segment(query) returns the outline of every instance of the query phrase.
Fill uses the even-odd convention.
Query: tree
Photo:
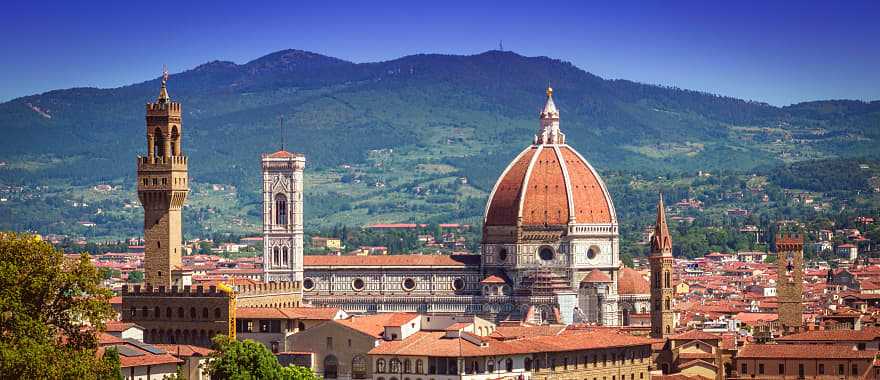
[[[31,235],[21,235],[0,232],[0,372],[4,378],[60,378],[101,379],[114,378],[119,367],[113,364],[113,354],[98,359],[96,331],[104,330],[104,322],[114,314],[109,302],[112,292],[100,286],[101,274],[91,263],[88,255],[84,254],[76,259],[69,259],[50,245]]]
[[[218,335],[213,339],[215,346],[215,351],[211,354],[212,360],[208,362],[206,369],[212,379],[234,379],[238,380],[253,379],[302,380],[315,380],[320,379],[310,369],[296,366],[282,367],[275,356],[263,344],[250,340],[238,341],[223,335]]]
[[[129,283],[139,283],[143,282],[144,278],[144,273],[140,271],[133,271],[129,273],[128,280]]]

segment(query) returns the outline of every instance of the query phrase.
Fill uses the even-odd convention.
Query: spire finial
[[[553,92],[553,88],[551,87],[551,83],[549,79],[548,82],[546,93],[548,97],[552,97]]]
[[[163,72],[160,93],[158,99],[161,104],[169,100],[169,96],[167,90],[167,86],[166,86],[169,76],[167,68],[167,65],[163,65]]]
[[[281,151],[284,151],[284,127],[283,120],[284,122],[283,116],[282,114],[279,118],[280,119],[280,123],[281,143]]]

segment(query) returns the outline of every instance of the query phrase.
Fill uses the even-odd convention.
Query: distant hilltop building
[[[651,307],[651,286],[643,276],[633,269],[625,268],[620,260],[618,222],[611,197],[597,171],[573,148],[566,144],[566,137],[559,127],[560,113],[554,102],[552,89],[548,88],[545,105],[539,114],[539,128],[531,144],[518,154],[501,175],[492,190],[485,210],[481,255],[424,256],[420,255],[360,256],[303,256],[303,279],[304,299],[317,306],[341,308],[348,312],[361,313],[389,311],[477,315],[492,320],[520,320],[535,323],[564,323],[587,322],[612,326],[628,324],[639,316],[647,316]],[[374,229],[412,229],[428,226],[416,224],[380,224],[366,227]],[[264,197],[264,210],[268,209],[275,198]],[[668,308],[664,308],[662,321],[669,321]],[[672,287],[663,286],[660,294],[667,295]],[[450,224],[440,228],[459,228]]]

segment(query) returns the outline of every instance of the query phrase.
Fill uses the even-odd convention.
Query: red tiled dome
[[[612,282],[610,276],[603,272],[597,269],[592,269],[581,281],[581,283],[607,283]]]
[[[624,267],[619,271],[618,288],[618,294],[625,295],[635,295],[650,294],[650,284],[639,272],[631,268]]]
[[[500,177],[495,186],[489,200],[485,218],[485,225],[515,225],[520,217],[523,225],[566,225],[570,223],[612,223],[616,221],[611,200],[605,189],[604,184],[595,171],[573,148],[564,144],[554,145],[540,144],[530,146],[517,156]]]

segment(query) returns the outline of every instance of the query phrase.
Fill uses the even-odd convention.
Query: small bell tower
[[[673,263],[672,248],[672,242],[666,219],[665,210],[662,194],[660,193],[657,208],[657,218],[651,240],[650,264],[651,272],[651,337],[660,339],[668,337],[674,333],[674,322],[672,306],[674,295],[674,290],[672,286]]]

